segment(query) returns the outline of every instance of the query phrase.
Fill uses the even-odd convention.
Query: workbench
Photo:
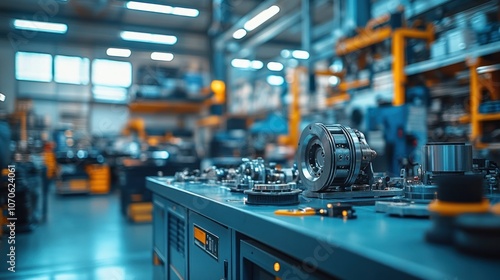
[[[346,220],[339,218],[316,216],[278,216],[273,212],[278,209],[296,209],[302,207],[324,207],[331,200],[311,199],[300,196],[301,204],[293,206],[256,206],[245,204],[245,195],[214,184],[188,183],[178,183],[167,177],[147,177],[147,188],[153,191],[154,213],[154,241],[155,277],[167,279],[279,279],[331,279],[335,277],[346,279],[500,279],[500,261],[463,254],[451,247],[427,243],[424,239],[425,232],[431,227],[431,220],[425,219],[390,217],[383,213],[376,213],[373,206],[355,206],[357,219]],[[209,240],[217,248],[206,249],[199,246],[200,232],[197,226],[207,233],[200,233]],[[182,246],[171,244],[173,234]],[[175,224],[166,219],[169,215],[177,219]],[[256,272],[256,266],[268,272]],[[263,277],[272,274],[274,278]],[[258,252],[263,256],[257,258]],[[185,235],[179,239],[179,234]]]

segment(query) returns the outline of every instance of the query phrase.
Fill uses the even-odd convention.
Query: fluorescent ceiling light
[[[275,5],[274,5],[269,8],[261,12],[251,19],[249,20],[244,24],[244,28],[248,31],[252,31],[253,30],[268,20],[275,15],[280,11],[279,7]]]
[[[233,34],[233,38],[236,39],[240,39],[244,37],[245,35],[246,37],[247,31],[244,29],[240,29],[236,30]]]
[[[123,57],[130,57],[131,53],[131,50],[127,49],[115,48],[108,48],[106,52],[106,53],[108,56]]]
[[[250,68],[251,66],[251,61],[246,59],[234,59],[231,61],[231,65],[236,68]]]
[[[151,53],[151,58],[152,60],[161,61],[172,61],[174,57],[175,56],[171,53],[155,52]]]
[[[126,7],[129,9],[143,11],[158,13],[169,14],[181,16],[192,17],[196,17],[199,15],[199,11],[196,9],[177,7],[172,7],[172,6],[156,4],[140,2],[130,1],[126,3]]]
[[[283,84],[284,82],[284,78],[281,76],[273,75],[271,75],[266,78],[268,79],[266,79],[269,84],[275,86],[279,86]]]
[[[234,59],[231,61],[231,65],[236,68],[240,68],[247,69],[251,68],[256,69],[261,69],[263,66],[263,62],[262,62],[258,60],[253,60],[253,61],[245,59]]]
[[[267,64],[267,68],[271,71],[279,71],[283,70],[284,67],[283,64],[282,64],[278,62],[270,62]]]
[[[292,51],[292,57],[293,57],[297,59],[308,59],[309,57],[309,53],[307,51],[299,50],[296,50]]]
[[[263,66],[263,62],[262,62],[258,60],[253,60],[251,63],[251,68],[256,69],[261,69]]]
[[[66,33],[68,28],[66,24],[59,23],[55,23],[36,21],[16,19],[13,21],[13,25],[16,29],[25,30],[44,32],[57,33],[62,34]]]
[[[187,8],[177,7],[173,7],[172,15],[176,15],[190,17],[196,17],[199,15],[199,11],[196,9]]]
[[[147,33],[128,31],[123,31],[119,33],[121,34],[120,35],[123,40],[132,41],[151,43],[163,44],[172,45],[176,43],[177,41],[177,37],[170,35],[166,35]]]

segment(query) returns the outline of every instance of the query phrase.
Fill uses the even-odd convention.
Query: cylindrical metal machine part
[[[433,200],[436,199],[437,193],[437,186],[431,185],[408,185],[404,187],[404,198],[411,201],[416,202],[423,202],[428,203]]]
[[[300,138],[297,154],[297,162],[300,177],[304,186],[311,191],[318,192],[325,192],[332,191],[338,187],[347,187],[352,185],[356,180],[361,171],[375,158],[376,154],[368,145],[362,133],[347,126],[337,124],[331,125],[325,125],[321,123],[315,123],[307,126],[303,131]]]
[[[429,143],[423,147],[423,155],[424,153],[423,166],[424,172],[441,173],[463,173],[472,171],[472,146],[464,143]]]

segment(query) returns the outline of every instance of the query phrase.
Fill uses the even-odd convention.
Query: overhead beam
[[[83,23],[79,21],[66,21],[70,28],[67,34],[55,34],[40,32],[25,32],[20,30],[16,30],[10,27],[11,16],[7,16],[0,12],[0,33],[5,34],[11,42],[13,48],[22,48],[23,44],[37,41],[52,42],[58,40],[61,42],[73,42],[90,45],[100,45],[108,47],[112,46],[133,48],[137,50],[164,51],[174,52],[178,54],[209,55],[209,47],[208,36],[173,32],[169,32],[164,30],[151,28],[143,28],[139,29],[132,26],[123,26],[119,28],[116,26],[103,25],[96,23]],[[127,29],[134,31],[165,34],[166,33],[179,37],[177,43],[173,45],[165,45],[126,41],[122,40],[119,36],[120,31]]]
[[[312,25],[311,0],[302,0],[301,5],[301,13],[302,29],[302,33],[301,42],[302,50],[306,51],[310,54],[311,53],[312,35]],[[303,62],[309,72],[312,72],[310,60],[306,60]]]
[[[317,26],[313,28],[312,32],[312,36],[313,40],[320,40],[322,36],[331,36],[333,32],[334,20],[332,19]]]
[[[335,55],[334,48],[335,44],[337,40],[334,36],[329,36],[325,38],[317,41],[313,43],[312,48],[312,50],[310,54],[310,59],[311,63],[313,63],[322,59],[324,59],[332,57]]]
[[[50,21],[65,23],[69,25],[73,24],[88,25],[97,25],[104,26],[107,28],[111,28],[122,29],[126,26],[141,30],[156,30],[155,33],[163,33],[168,32],[178,34],[188,34],[202,36],[206,36],[205,30],[200,31],[180,28],[173,28],[163,29],[163,28],[137,24],[129,24],[117,21],[112,21],[100,19],[97,23],[95,20],[80,18],[62,16],[50,17]],[[0,18],[6,18],[13,19],[17,18],[22,19],[33,19],[33,14],[28,13],[20,11],[4,10],[0,10]]]

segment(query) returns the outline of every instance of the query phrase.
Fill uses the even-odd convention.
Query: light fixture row
[[[233,59],[231,62],[231,66],[242,69],[253,69],[258,70],[263,68],[264,64],[263,62],[259,60],[237,59]],[[268,70],[278,72],[283,70],[285,66],[281,63],[272,61],[273,62],[268,62],[266,65]]]
[[[126,58],[130,57],[131,53],[131,49],[115,48],[108,48],[105,53],[109,56],[118,57],[122,57]],[[174,57],[175,56],[171,53],[161,52],[152,52],[150,56],[151,59],[157,61],[172,61]]]
[[[134,10],[157,13],[168,14],[180,16],[191,17],[197,17],[199,14],[199,10],[190,8],[176,7],[165,5],[133,1],[130,1],[125,4],[126,8]]]
[[[40,32],[45,32],[63,34],[67,32],[68,28],[67,24],[59,23],[46,22],[17,19],[12,21],[14,28],[21,30],[33,31]],[[119,35],[123,40],[130,41],[171,45],[175,44],[177,41],[177,37],[172,35],[157,34],[151,33],[140,32],[130,31],[121,31]]]
[[[196,17],[200,14],[197,9],[178,7],[133,1],[129,1],[125,3],[125,7],[132,10],[144,11],[157,13],[170,14],[179,16]],[[67,33],[68,29],[67,24],[61,23],[50,22],[19,19],[14,19],[12,22],[13,27],[17,29],[22,30],[63,34]],[[123,40],[172,45],[177,42],[177,37],[170,35],[128,31],[120,31],[120,36]]]

